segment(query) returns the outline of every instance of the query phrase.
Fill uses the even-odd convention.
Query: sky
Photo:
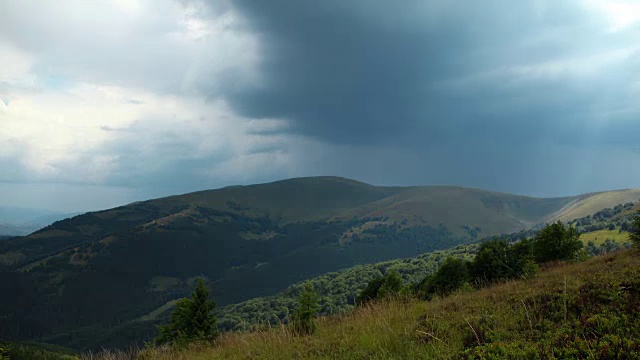
[[[456,185],[547,197],[640,186],[640,0],[417,1],[343,0],[308,1],[192,0],[4,0],[0,2],[0,206],[14,206],[70,212],[103,209],[145,199],[237,184],[258,183],[299,176],[332,175],[352,178],[377,185]]]

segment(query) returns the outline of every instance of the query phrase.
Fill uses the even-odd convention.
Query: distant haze
[[[257,183],[299,176],[326,175],[342,176],[378,185],[457,185],[529,195],[550,197],[640,186],[640,2],[632,0],[541,0],[464,2],[351,0],[301,1],[160,0],[70,1],[3,0],[0,4],[0,206],[33,208],[69,212],[101,209],[149,198],[237,184]]]
[[[71,217],[77,214],[68,214],[40,209],[25,208],[17,207],[0,207],[0,236],[5,235],[26,235],[53,223],[53,222]]]

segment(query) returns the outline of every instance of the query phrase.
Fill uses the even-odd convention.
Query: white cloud
[[[242,162],[259,148],[269,149],[275,145],[286,146],[287,140],[284,135],[251,133],[251,130],[283,129],[286,125],[283,121],[265,120],[264,124],[256,120],[248,121],[233,114],[224,101],[208,102],[196,97],[154,94],[149,92],[114,86],[104,86],[81,83],[63,93],[48,91],[37,94],[23,94],[12,101],[0,115],[0,156],[16,159],[31,173],[34,180],[91,183],[105,183],[115,178],[120,181],[128,177],[138,177],[136,181],[144,181],[146,174],[162,171],[165,167],[180,168],[179,162],[184,160],[203,161],[202,167],[215,167],[214,160],[207,166],[208,159]]]
[[[607,16],[610,26],[609,30],[613,32],[622,30],[640,23],[640,3],[636,0],[589,0],[585,2],[593,8],[603,12]]]
[[[261,147],[267,148],[275,135],[252,133],[256,128],[272,127],[275,120],[249,122],[236,116],[223,100],[206,97],[212,90],[246,86],[257,81],[258,45],[253,35],[243,30],[243,20],[223,1],[215,9],[204,2],[163,0],[91,1],[73,0],[65,3],[9,0],[0,3],[0,159],[21,167],[23,171],[3,172],[1,181],[24,181],[105,184],[137,177],[134,183],[140,184],[155,173],[180,168],[182,160],[200,161],[201,173],[207,173],[212,161],[225,161]],[[286,128],[286,122],[276,121],[279,130]]]
[[[239,75],[240,83],[254,81],[258,57],[257,42],[251,33],[243,30],[242,19],[229,7],[212,17],[203,4],[196,6],[190,2],[183,4],[173,0],[105,1],[90,1],[74,0],[63,3],[28,0],[8,0],[0,3],[0,42],[10,44],[19,50],[33,55],[31,70],[44,83],[49,76],[61,77],[71,82],[82,82],[137,87],[169,93],[196,91],[203,77],[222,83],[231,80],[220,76],[229,72]],[[26,64],[22,60],[11,63]]]
[[[26,77],[28,77],[28,73],[34,62],[34,58],[24,51],[19,49],[7,42],[0,41],[0,80],[8,82],[16,82],[22,80]]]

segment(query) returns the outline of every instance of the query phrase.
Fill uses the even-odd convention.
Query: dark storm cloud
[[[520,1],[370,0],[161,0],[132,2],[78,1],[64,5],[27,0],[0,1],[0,167],[11,171],[0,172],[0,201],[16,195],[9,183],[28,185],[33,181],[118,187],[117,193],[136,199],[227,185],[261,182],[296,176],[339,175],[381,185],[450,184],[545,196],[640,186],[640,42],[640,17],[632,0],[524,0]],[[21,191],[28,206],[34,187],[26,186]],[[112,190],[106,189],[103,204],[111,204]],[[624,1],[630,8],[620,13]]]
[[[446,142],[454,138],[474,138],[485,141],[534,141],[551,136],[562,137],[594,118],[593,105],[604,101],[610,109],[614,104],[628,106],[628,81],[633,74],[627,65],[603,74],[575,74],[573,67],[580,64],[579,58],[605,53],[630,44],[629,37],[607,33],[605,19],[579,2],[503,1],[465,2],[425,1],[315,1],[276,0],[272,1],[239,1],[235,3],[261,41],[264,57],[261,69],[265,79],[263,86],[228,94],[236,110],[245,116],[289,119],[292,131],[338,144],[408,144]]]
[[[471,66],[463,60],[472,41],[463,30],[450,23],[441,22],[440,26],[431,29],[416,23],[418,19],[400,12],[391,15],[387,24],[382,23],[379,11],[383,9],[372,7],[364,2],[348,5],[338,1],[315,2],[277,1],[273,2],[241,2],[239,7],[248,17],[253,29],[262,35],[265,50],[263,68],[268,83],[262,88],[237,94],[232,98],[237,109],[246,116],[283,118],[293,120],[293,130],[325,140],[344,143],[367,142],[372,138],[380,139],[417,124],[426,117],[432,117],[425,110],[433,106],[428,85],[430,81],[442,79]],[[451,37],[450,41],[442,36],[448,33]]]

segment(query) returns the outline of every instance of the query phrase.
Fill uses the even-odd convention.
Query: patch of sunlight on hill
[[[625,231],[619,232],[619,229],[613,230],[604,229],[597,231],[586,233],[581,234],[580,239],[584,242],[585,246],[589,241],[593,241],[597,245],[604,243],[608,239],[614,241],[621,244],[629,241],[629,233]]]
[[[612,208],[617,205],[629,202],[637,202],[640,198],[640,189],[630,189],[626,190],[611,191],[589,195],[573,202],[549,218],[547,222],[553,222],[559,220],[565,222],[591,215],[606,208]]]

